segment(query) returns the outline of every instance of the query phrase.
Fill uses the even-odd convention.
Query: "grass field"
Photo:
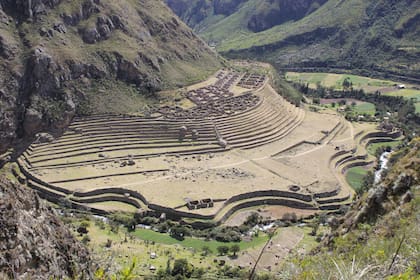
[[[376,111],[375,105],[371,103],[365,102],[363,103],[361,103],[354,106],[353,111],[357,113],[358,114],[365,114],[374,115]]]
[[[404,89],[383,93],[383,95],[390,96],[402,96],[408,99],[412,98],[416,98],[418,103],[419,101],[420,103],[420,90],[419,90],[408,88],[409,89]]]
[[[232,242],[230,243],[214,241],[207,241],[202,239],[187,237],[181,241],[171,237],[168,234],[160,233],[151,230],[143,229],[138,229],[132,234],[142,240],[153,241],[157,243],[169,245],[173,245],[178,244],[184,247],[188,248],[192,248],[197,250],[201,250],[205,246],[209,247],[213,253],[217,253],[217,247],[223,245],[230,246],[234,244],[238,244],[242,250],[243,250],[261,245],[268,240],[268,236],[264,234],[260,234],[258,237],[254,237],[252,241],[248,242],[243,241],[238,243]]]
[[[375,79],[361,76],[346,74],[322,73],[316,73],[306,72],[302,73],[296,72],[287,72],[285,76],[287,81],[298,83],[308,83],[309,87],[315,89],[319,83],[322,86],[332,88],[336,90],[343,90],[342,84],[345,78],[349,78],[352,83],[354,88],[363,90],[368,93],[372,93],[378,90],[383,90],[383,95],[390,96],[402,96],[407,99],[416,98],[417,102],[415,104],[416,112],[420,114],[420,90],[412,88],[408,88],[399,90],[395,88],[390,90],[397,82],[387,80]],[[365,113],[371,114],[371,109],[365,108],[369,111]],[[360,113],[364,113],[363,108]],[[412,87],[409,84],[408,87]]]
[[[364,178],[368,172],[369,171],[361,167],[355,167],[349,169],[346,174],[346,179],[349,184],[353,189],[357,191],[361,186]]]
[[[397,90],[394,91],[388,92],[383,93],[383,95],[390,96],[402,96],[407,99],[415,98],[414,102],[415,102],[416,113],[420,113],[420,90],[409,88],[405,89]]]
[[[349,78],[355,88],[360,88],[366,90],[373,91],[377,88],[386,87],[392,87],[396,82],[384,80],[370,78],[361,76],[346,74],[322,73],[310,73],[286,72],[286,79],[289,81],[294,82],[309,83],[309,88],[316,88],[318,83],[325,87],[333,87],[334,89],[341,90],[343,89],[342,84],[345,79]]]
[[[391,142],[374,143],[368,146],[367,149],[370,155],[375,155],[375,152],[378,148],[383,147],[390,146],[391,148],[395,148],[397,146],[402,142],[399,141],[389,141]]]

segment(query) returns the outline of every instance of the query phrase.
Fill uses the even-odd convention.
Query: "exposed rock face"
[[[244,0],[217,0],[213,1],[187,0],[165,0],[169,7],[187,23],[192,27],[199,26],[202,21],[212,15],[219,15],[228,16],[237,11],[240,5],[249,2],[255,2],[255,7],[247,19],[247,26],[251,31],[258,32],[263,31],[277,25],[288,21],[301,19],[308,14],[313,12],[328,0],[260,0],[256,1]]]
[[[90,267],[91,261],[87,249],[76,240],[62,222],[58,219],[53,210],[46,206],[33,191],[15,183],[10,182],[4,177],[0,177],[0,279],[62,279],[66,278],[75,279],[87,279],[92,278]]]
[[[413,198],[413,194],[410,189],[418,187],[420,180],[420,163],[418,160],[420,153],[420,139],[414,139],[410,145],[407,154],[395,163],[392,167],[386,178],[378,185],[371,188],[365,197],[361,198],[352,208],[342,220],[343,223],[340,229],[340,231],[345,233],[354,228],[360,223],[365,222],[371,222],[376,220],[378,216],[383,215],[392,211],[404,204],[410,202]]]
[[[48,131],[53,134],[58,133],[65,128],[76,114],[94,113],[101,103],[98,85],[103,93],[119,96],[121,91],[107,88],[116,82],[135,89],[138,93],[151,95],[159,90],[188,82],[203,71],[210,72],[219,67],[219,61],[205,43],[193,34],[187,26],[178,20],[168,8],[160,1],[148,0],[133,1],[89,0],[78,1],[42,0],[21,0],[17,1],[5,0],[0,5],[0,93],[0,152],[4,151],[22,137],[27,139],[42,131]]]

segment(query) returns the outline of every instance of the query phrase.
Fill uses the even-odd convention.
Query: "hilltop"
[[[38,1],[2,1],[0,7],[0,75],[3,77],[0,82],[0,131],[0,151],[4,151],[19,139],[29,139],[42,130],[59,131],[66,127],[74,116],[98,113],[117,113],[136,112],[154,101],[157,92],[165,89],[177,87],[200,80],[212,73],[221,65],[215,53],[166,7],[161,1],[143,0],[139,1],[81,0],[58,0],[52,1],[40,0]]]
[[[387,0],[373,1],[351,0],[347,1],[335,0],[309,0],[291,1],[281,0],[269,1],[265,0],[251,1],[244,0],[232,1],[203,1],[167,0],[168,5],[188,24],[225,56],[233,58],[248,58],[267,61],[273,63],[279,68],[328,68],[351,69],[355,72],[371,75],[377,72],[415,78],[420,75],[419,60],[420,5],[418,1],[407,0],[401,1],[391,1]]]

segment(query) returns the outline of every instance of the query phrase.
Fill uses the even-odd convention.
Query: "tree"
[[[226,255],[229,251],[229,247],[224,245],[219,246],[217,248],[217,252],[218,250],[219,255]]]
[[[187,277],[187,278],[191,277],[191,275],[193,271],[192,265],[188,263],[189,262],[185,259],[176,259],[172,270],[172,274],[173,276],[177,275],[181,275]]]
[[[344,90],[347,90],[352,88],[352,83],[349,77],[345,78],[342,84]]]
[[[365,192],[370,189],[370,188],[373,184],[375,179],[375,176],[373,172],[372,171],[368,171],[368,172],[363,179],[361,186],[357,191],[358,194],[360,195],[364,193]]]
[[[175,226],[171,228],[170,235],[172,237],[178,240],[182,240],[181,241],[185,239],[185,235],[186,236],[190,235],[190,232],[188,228],[178,225],[180,226]]]
[[[260,217],[258,213],[251,213],[253,214],[249,215],[244,223],[244,224],[252,227],[253,226],[257,225],[259,223]]]
[[[233,253],[233,257],[236,257],[236,255],[240,250],[240,246],[237,244],[235,244],[230,247],[230,251]]]
[[[88,232],[87,228],[86,227],[81,225],[81,227],[80,225],[77,229],[77,231],[81,237],[83,234],[87,234]]]

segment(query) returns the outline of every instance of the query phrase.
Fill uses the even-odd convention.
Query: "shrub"
[[[217,252],[218,250],[219,255],[226,255],[229,251],[229,247],[224,245],[219,246],[217,248]]]

